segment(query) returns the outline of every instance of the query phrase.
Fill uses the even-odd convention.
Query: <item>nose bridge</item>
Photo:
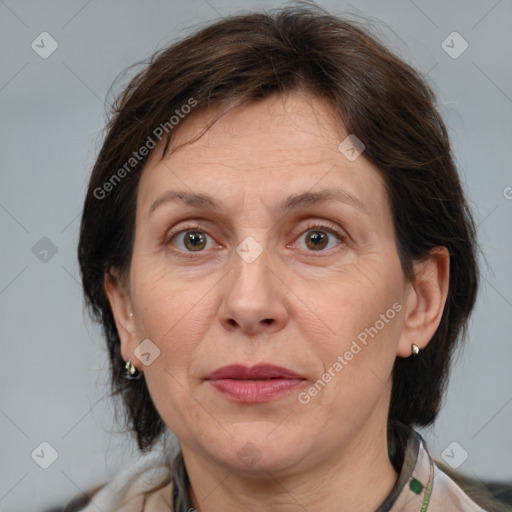
[[[268,279],[269,268],[268,270],[269,258],[268,245],[267,241],[263,240],[263,233],[257,237],[250,235],[245,237],[238,245],[235,249],[233,256],[232,266],[232,281],[233,291],[240,292],[241,296],[250,293],[260,295],[268,293],[269,284]]]
[[[240,242],[233,253],[231,274],[226,283],[222,305],[219,312],[221,321],[226,328],[238,327],[243,331],[253,334],[262,329],[266,331],[280,328],[285,323],[286,311],[278,279],[277,281],[269,269],[269,263],[272,258],[269,252],[267,241],[263,239],[263,235],[249,235]]]

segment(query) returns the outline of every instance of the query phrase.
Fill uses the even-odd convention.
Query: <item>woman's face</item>
[[[397,355],[407,357],[413,340],[407,338],[404,320],[412,289],[402,274],[384,180],[370,162],[342,143],[347,136],[332,118],[332,108],[322,100],[293,94],[238,108],[223,116],[197,140],[174,151],[162,161],[153,154],[146,165],[138,189],[135,239],[128,287],[123,297],[125,313],[134,312],[121,331],[123,356],[143,370],[152,399],[163,420],[179,439],[184,452],[239,472],[271,471],[283,475],[293,467],[309,467],[335,459],[345,450],[357,450],[358,441],[380,438],[386,427],[393,364]],[[231,364],[249,367],[263,364],[281,366],[301,377],[254,380],[241,378],[213,380],[207,378],[216,370]],[[172,147],[191,140],[205,129],[208,112],[198,112],[179,124]]]

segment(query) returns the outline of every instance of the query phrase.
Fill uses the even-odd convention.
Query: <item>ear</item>
[[[427,259],[414,263],[414,280],[406,286],[404,325],[398,345],[397,356],[406,358],[412,355],[412,344],[417,345],[421,350],[427,346],[440,324],[449,288],[449,270],[450,261],[448,249],[444,247],[438,247],[431,251]]]
[[[131,313],[133,312],[130,295],[129,287],[125,279],[121,278],[117,269],[112,269],[105,275],[104,284],[105,290],[112,310],[120,340],[121,353],[125,361],[131,360],[132,364],[141,372],[140,362],[138,358],[134,356],[134,351],[139,343],[136,326],[135,319]]]

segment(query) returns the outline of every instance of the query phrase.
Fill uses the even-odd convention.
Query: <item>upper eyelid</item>
[[[341,228],[331,221],[323,220],[308,220],[300,222],[305,222],[308,224],[304,227],[300,229],[304,230],[300,234],[306,231],[317,228],[324,229],[330,229],[334,231],[345,231]],[[191,231],[195,230],[204,232],[208,233],[208,228],[202,226],[200,221],[193,221],[194,225],[185,226],[177,229],[171,229],[166,232],[168,234],[172,234],[174,236],[181,233],[185,231]]]

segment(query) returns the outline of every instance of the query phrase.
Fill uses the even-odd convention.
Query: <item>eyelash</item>
[[[305,228],[297,238],[298,239],[309,231],[317,230],[325,232],[337,238],[342,246],[347,238],[335,227],[336,226],[326,222],[313,221],[308,223]],[[174,238],[179,235],[191,231],[198,231],[207,234],[207,231],[201,227],[199,223],[194,224],[196,225],[187,226],[176,231],[172,231],[166,235],[162,245],[172,245],[171,243]],[[195,251],[185,251],[173,248],[174,251],[186,257],[195,257],[196,253]],[[331,253],[334,249],[329,249],[331,250],[308,251],[306,252],[315,253]],[[197,251],[197,253],[203,253],[206,251]]]

